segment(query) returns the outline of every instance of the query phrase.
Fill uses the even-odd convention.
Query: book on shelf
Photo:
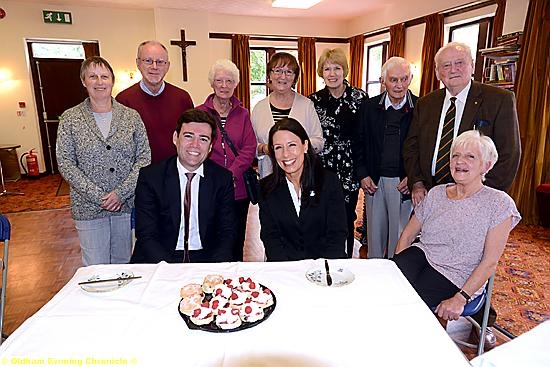
[[[492,83],[497,83],[501,82],[506,83],[514,83],[516,74],[516,65],[514,61],[509,63],[501,63],[493,64],[487,67],[484,72],[484,78],[485,82]]]
[[[502,70],[502,76],[503,76],[502,80],[506,82],[514,82],[515,78],[515,64],[502,64],[500,69]]]
[[[499,45],[521,44],[523,31],[518,31],[512,33],[499,36],[496,40],[496,44]]]

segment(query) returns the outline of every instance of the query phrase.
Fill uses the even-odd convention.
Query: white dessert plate
[[[331,266],[329,271],[332,279],[331,287],[339,287],[347,285],[353,282],[355,278],[354,274],[346,268],[339,266]],[[326,271],[323,262],[322,266],[321,264],[313,267],[306,272],[306,278],[313,283],[322,286],[328,286],[327,283]]]
[[[95,274],[88,278],[83,281],[89,282],[96,281],[114,279],[111,281],[104,281],[95,283],[81,284],[80,286],[83,290],[88,292],[97,293],[110,292],[121,288],[125,286],[130,283],[134,279],[126,279],[134,276],[133,272],[126,270],[119,270],[117,271],[107,272],[99,274]]]

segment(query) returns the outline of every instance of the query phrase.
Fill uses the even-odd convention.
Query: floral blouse
[[[355,175],[353,164],[352,151],[352,138],[356,130],[356,123],[362,102],[368,98],[367,93],[360,89],[350,86],[348,82],[344,80],[345,89],[343,95],[339,98],[334,98],[327,87],[309,96],[313,102],[321,123],[325,140],[324,149],[318,154],[325,168],[335,172],[338,176],[342,185],[346,202],[349,202],[350,194],[360,188],[359,182]]]

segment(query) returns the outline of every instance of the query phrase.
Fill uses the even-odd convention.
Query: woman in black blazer
[[[267,261],[283,261],[316,258],[346,258],[345,245],[347,234],[345,204],[340,182],[335,174],[323,168],[312,149],[308,135],[300,123],[292,118],[284,118],[271,127],[269,134],[269,153],[274,169],[273,173],[261,180],[261,195],[259,203],[261,230],[260,236],[264,244]]]

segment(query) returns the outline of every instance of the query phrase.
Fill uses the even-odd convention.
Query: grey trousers
[[[381,177],[378,183],[378,188],[374,195],[365,195],[367,219],[368,258],[384,258],[387,251],[387,258],[392,258],[394,255],[398,239],[409,219],[412,211],[412,204],[411,200],[401,201],[401,194],[396,188],[400,181],[400,177]]]
[[[92,220],[75,220],[75,225],[78,232],[81,248],[82,256],[82,262],[84,266],[99,264],[125,264],[129,263],[132,252],[132,240],[130,220],[130,214],[126,213],[119,214]]]

